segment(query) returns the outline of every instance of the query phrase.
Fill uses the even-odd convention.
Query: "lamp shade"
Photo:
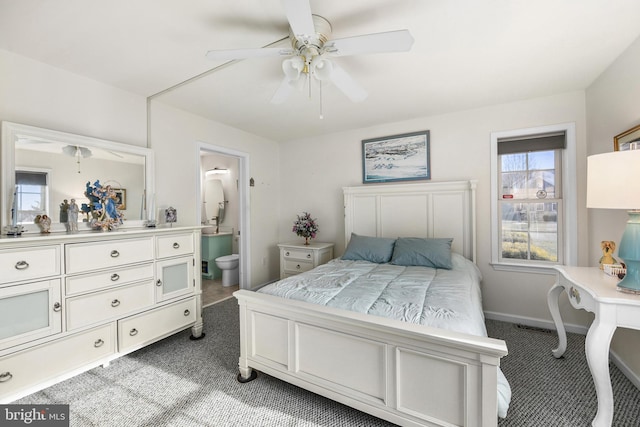
[[[587,160],[587,208],[615,209],[636,210],[640,209],[640,150],[633,150],[629,151],[617,151],[589,156]]]

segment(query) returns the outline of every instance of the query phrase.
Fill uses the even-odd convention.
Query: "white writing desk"
[[[558,333],[559,346],[551,352],[558,359],[565,353],[567,345],[566,332],[559,312],[558,299],[563,290],[567,293],[570,302],[574,308],[586,310],[595,314],[595,318],[587,333],[585,345],[586,358],[592,375],[596,391],[598,404],[596,416],[591,425],[595,427],[610,427],[613,416],[613,396],[609,373],[609,350],[611,339],[617,327],[640,329],[640,296],[617,291],[616,287],[619,280],[606,274],[597,267],[585,267],[555,266],[558,272],[556,284],[548,292],[548,305]]]

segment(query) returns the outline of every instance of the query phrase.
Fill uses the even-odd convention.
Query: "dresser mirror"
[[[79,207],[88,200],[84,193],[88,182],[93,185],[98,179],[103,186],[110,185],[120,197],[124,219],[122,227],[138,227],[143,225],[145,220],[153,217],[146,208],[154,193],[153,176],[154,164],[153,153],[150,149],[99,139],[3,121],[2,126],[1,155],[2,167],[0,201],[0,226],[21,225],[29,235],[39,233],[40,229],[33,222],[36,215],[46,214],[51,220],[51,232],[66,232],[65,224],[59,220],[65,216],[63,206],[66,200],[69,204],[73,198]],[[90,230],[87,215],[80,212],[78,216],[78,231]],[[15,184],[20,184],[21,193],[14,203]],[[17,212],[14,219],[12,215],[13,206]]]

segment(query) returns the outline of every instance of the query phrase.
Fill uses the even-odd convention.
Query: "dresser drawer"
[[[296,248],[283,248],[283,257],[286,261],[287,259],[298,260],[307,260],[311,261],[313,258],[313,250],[300,249]]]
[[[0,270],[2,273],[0,276],[0,284],[46,277],[60,274],[60,246],[45,246],[30,248],[20,248],[4,250],[0,250]]]
[[[192,254],[194,253],[194,237],[192,233],[187,233],[185,234],[178,234],[166,236],[157,236],[156,240],[157,242],[157,254],[158,258],[164,258]]]
[[[86,365],[100,360],[107,357],[115,352],[115,339],[113,335],[114,329],[111,325],[106,325],[60,339],[26,350],[0,358],[0,400],[39,384],[75,370],[80,366]]]
[[[300,261],[284,259],[284,268],[285,272],[298,273],[308,271],[314,268],[313,262]]]
[[[144,265],[129,267],[117,267],[105,272],[80,275],[67,277],[65,283],[66,295],[73,295],[122,285],[147,279],[153,279],[154,268],[152,262]]]
[[[65,245],[66,265],[66,272],[70,274],[91,271],[146,261],[153,260],[153,240],[150,236],[149,238],[133,239],[126,239],[100,242],[69,244]]]
[[[130,351],[148,344],[158,339],[187,327],[194,323],[196,319],[196,306],[195,297],[155,309],[118,321],[118,347],[120,352]]]
[[[75,297],[67,298],[66,303],[66,310],[67,330],[72,330],[76,328],[123,316],[135,311],[148,307],[154,304],[154,285],[152,280],[148,280],[140,283],[120,287],[108,290]]]

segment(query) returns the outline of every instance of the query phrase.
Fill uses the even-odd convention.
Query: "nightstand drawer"
[[[301,273],[310,270],[314,268],[313,262],[309,262],[290,260],[286,260],[285,258],[284,263],[284,271],[291,273]]]
[[[278,244],[280,251],[280,278],[283,278],[308,271],[316,267],[329,261],[333,256],[333,243],[314,242],[308,245],[296,243],[284,243]]]
[[[312,260],[313,256],[313,250],[299,249],[293,248],[287,249],[285,248],[283,252],[283,259],[306,260]]]

